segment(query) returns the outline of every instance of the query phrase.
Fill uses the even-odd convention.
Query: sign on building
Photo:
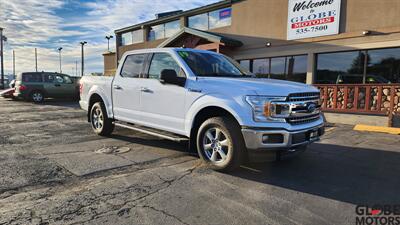
[[[291,40],[314,37],[337,34],[339,33],[340,13],[341,0],[289,0],[288,9],[288,16],[287,39]]]

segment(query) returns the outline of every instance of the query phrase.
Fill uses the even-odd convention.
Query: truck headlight
[[[290,113],[290,107],[286,104],[279,104],[279,102],[284,102],[286,99],[286,97],[281,97],[259,96],[246,96],[245,100],[252,108],[254,121],[259,122],[285,122],[284,117],[287,117]]]

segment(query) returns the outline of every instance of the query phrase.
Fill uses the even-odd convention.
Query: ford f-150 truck
[[[213,169],[227,171],[236,168],[246,159],[256,159],[260,156],[275,154],[277,159],[283,154],[301,152],[311,143],[319,139],[324,132],[324,121],[320,109],[320,92],[310,85],[280,80],[257,78],[242,68],[237,62],[226,56],[215,52],[182,48],[164,48],[131,51],[124,53],[114,77],[98,77],[84,76],[80,82],[80,107],[88,112],[88,120],[96,134],[106,136],[112,134],[115,125],[176,141],[187,140],[191,147],[196,148],[200,157]]]

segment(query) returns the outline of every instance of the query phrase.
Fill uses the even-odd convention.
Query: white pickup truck
[[[320,109],[320,92],[310,85],[273,79],[260,79],[247,72],[235,61],[221,54],[208,51],[180,48],[164,48],[131,51],[124,54],[114,77],[100,77],[84,76],[80,82],[80,107],[88,112],[88,119],[95,133],[105,136],[112,134],[115,125],[176,141],[189,141],[191,147],[196,148],[200,157],[214,169],[227,171],[236,168],[246,159],[259,159],[260,156],[273,154],[278,160],[282,154],[302,152],[307,145],[319,139],[324,132],[324,121]]]

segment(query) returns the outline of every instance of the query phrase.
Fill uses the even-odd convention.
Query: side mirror
[[[169,69],[165,69],[161,71],[160,80],[161,83],[178,85],[179,86],[184,86],[186,81],[186,78],[182,77],[178,77],[178,76],[175,70]]]

